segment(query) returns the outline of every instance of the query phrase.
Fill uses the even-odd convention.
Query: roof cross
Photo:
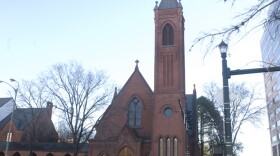
[[[138,59],[135,61],[136,65],[135,69],[139,70],[138,69],[138,65],[139,61]]]

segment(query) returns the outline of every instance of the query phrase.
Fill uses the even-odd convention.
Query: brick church
[[[116,91],[111,103],[96,126],[96,135],[79,152],[79,156],[199,156],[198,142],[196,106],[196,94],[195,87],[192,94],[185,95],[185,65],[184,42],[184,25],[183,8],[180,1],[174,0],[161,0],[160,4],[157,1],[154,10],[155,36],[154,83],[154,90],[150,87],[141,73],[136,60],[135,69],[123,87],[119,92]],[[36,136],[38,143],[31,146],[26,142],[27,134],[30,127],[26,126],[29,120],[23,120],[22,114],[30,114],[28,109],[16,109],[12,121],[11,112],[1,110],[0,119],[0,156],[5,156],[5,153],[12,156],[30,155],[35,156],[71,156],[73,147],[72,144],[57,143],[58,136],[51,120],[52,108],[52,103],[48,103],[47,107],[35,109],[38,118],[40,122],[39,131]],[[0,99],[0,108],[9,103],[12,99]],[[15,141],[8,144],[5,140],[9,138],[5,136],[16,137]],[[13,131],[9,132],[9,125],[12,125]],[[14,103],[8,105],[13,107]],[[9,150],[8,152],[7,148],[9,144]]]
[[[154,92],[150,87],[141,73],[138,66],[138,61],[136,61],[136,66],[134,71],[120,91],[115,93],[114,97],[111,104],[107,109],[98,123],[96,127],[96,135],[90,142],[88,153],[91,156],[175,156],[198,155],[197,140],[197,123],[192,123],[193,127],[188,127],[185,121],[186,119],[185,112],[190,112],[193,118],[196,119],[195,106],[196,93],[194,88],[194,94],[188,97],[185,93],[185,66],[184,43],[184,25],[183,8],[180,1],[174,0],[161,0],[160,4],[157,1],[154,10],[155,35],[154,84]]]

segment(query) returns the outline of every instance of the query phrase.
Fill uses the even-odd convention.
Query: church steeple
[[[186,102],[185,97],[185,67],[184,44],[184,20],[182,8],[180,1],[174,0],[161,0],[161,2],[154,7],[155,17],[155,53],[154,100],[154,110],[152,144],[152,155],[156,156],[171,155],[181,156],[185,155],[186,146],[185,139],[186,127],[185,129],[184,118],[179,110],[185,110],[185,106]],[[179,107],[178,100],[182,103],[182,108]]]
[[[154,12],[155,10],[155,92],[160,92],[170,90],[175,90],[183,92],[185,91],[185,77],[184,42],[184,20],[182,8],[181,3],[176,0],[162,0],[159,5],[155,7]]]

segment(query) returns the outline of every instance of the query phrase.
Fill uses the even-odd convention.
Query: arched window
[[[4,152],[1,151],[0,154],[0,156],[5,156]]]
[[[12,138],[13,134],[11,133],[7,133],[6,142],[11,142],[12,140]]]
[[[51,153],[49,153],[45,156],[55,156]]]
[[[142,109],[141,103],[140,102],[137,98],[133,98],[129,105],[128,120],[130,127],[140,127],[141,125]]]
[[[166,141],[166,156],[170,156],[171,154],[170,142],[170,138],[167,138]]]
[[[31,156],[37,156],[37,154],[33,152],[32,151]]]
[[[168,23],[168,24],[165,25],[163,29],[162,43],[164,46],[173,45],[174,45],[174,30],[172,26]]]
[[[17,152],[12,155],[14,156],[21,156],[19,152]]]
[[[164,151],[163,138],[159,138],[158,147],[158,154],[159,156],[163,156],[164,155]]]
[[[64,155],[66,156],[72,156],[68,153],[66,154]]]
[[[101,156],[108,156],[110,155],[105,152],[102,152],[98,155]]]
[[[133,154],[131,150],[127,147],[125,147],[119,152],[118,156],[133,156]]]
[[[177,138],[174,138],[173,147],[173,152],[174,154],[172,155],[177,156],[178,156],[178,143]]]

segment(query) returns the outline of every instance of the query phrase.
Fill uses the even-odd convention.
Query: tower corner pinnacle
[[[154,10],[158,10],[158,1],[155,1],[155,5]]]

